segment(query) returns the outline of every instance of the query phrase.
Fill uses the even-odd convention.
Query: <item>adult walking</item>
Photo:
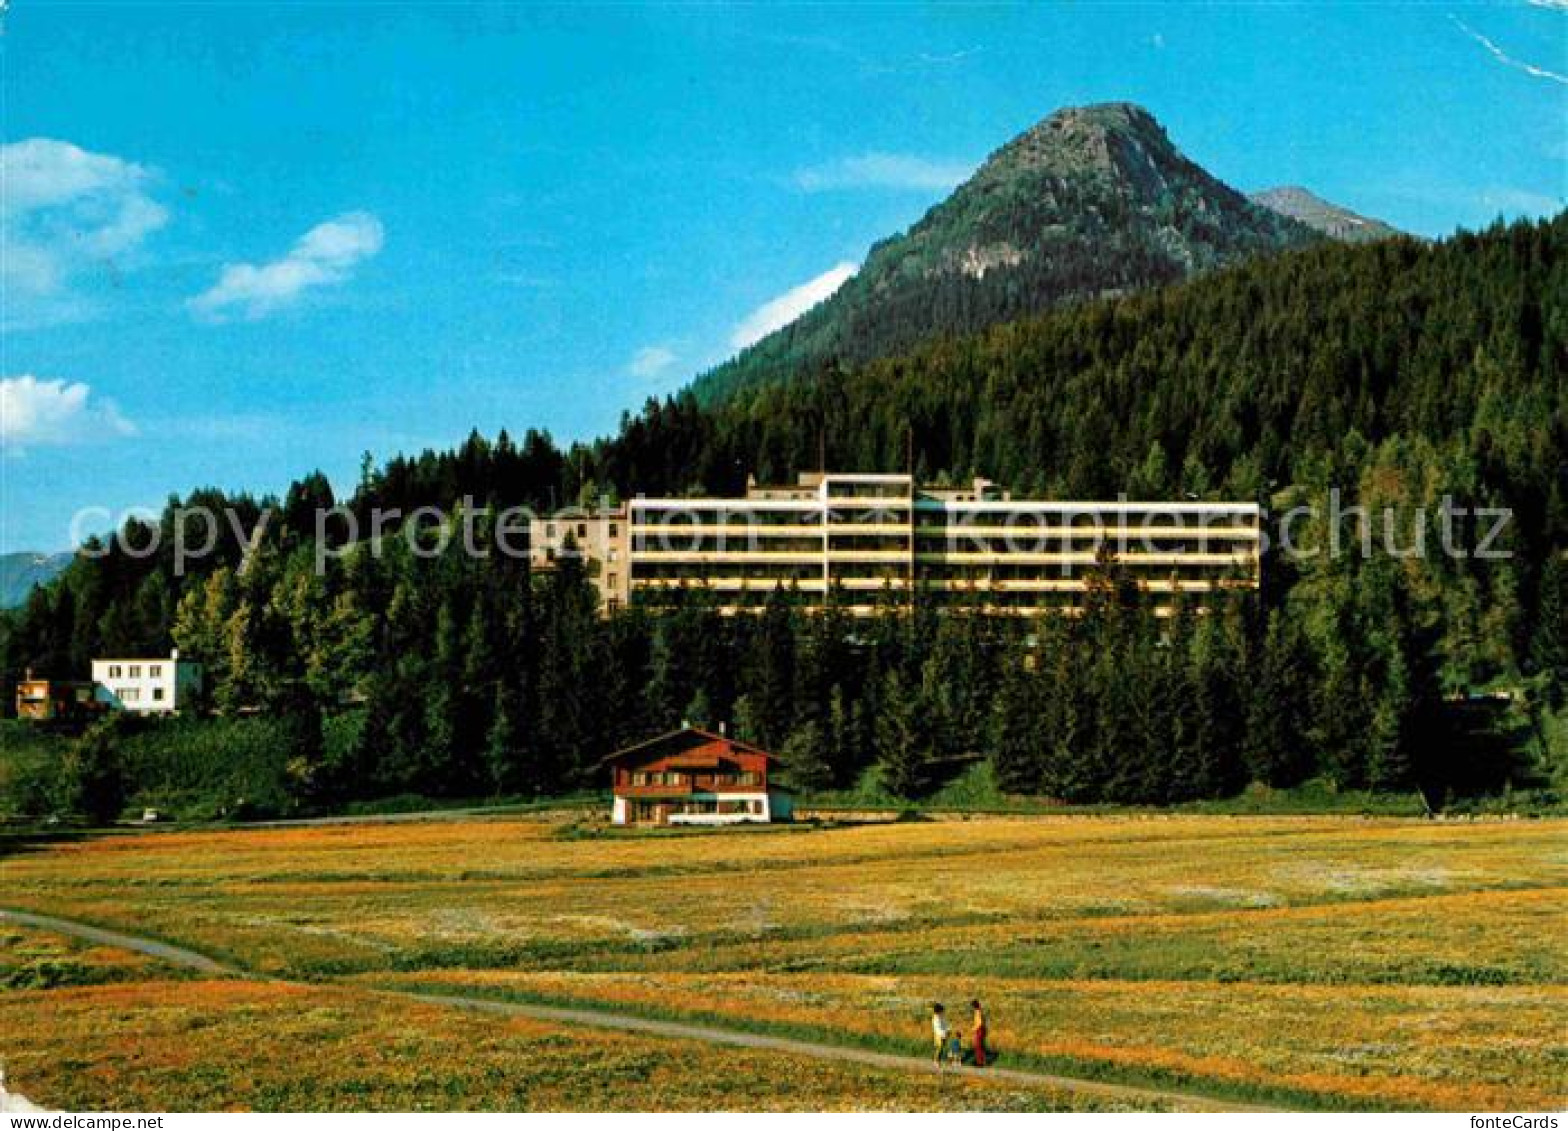
[[[945,1063],[949,1037],[949,1028],[946,1021],[944,1006],[940,1003],[933,1003],[932,1008],[931,1022],[934,1050],[934,1060],[940,1070]]]
[[[986,1017],[981,1002],[977,999],[971,1001],[972,1016],[973,1064],[978,1067],[985,1067],[987,1063],[986,1042],[987,1030]]]

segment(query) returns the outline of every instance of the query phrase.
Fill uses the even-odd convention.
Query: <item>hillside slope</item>
[[[0,555],[0,608],[15,608],[24,603],[35,586],[49,582],[70,563],[72,555],[68,553],[47,554],[32,552],[16,552]]]
[[[1362,215],[1326,200],[1300,186],[1280,186],[1249,195],[1253,202],[1299,222],[1329,237],[1346,242],[1371,242],[1400,235],[1399,230],[1379,220]]]
[[[1181,154],[1152,115],[1135,104],[1115,103],[1060,110],[1000,148],[968,181],[906,232],[875,245],[860,271],[831,298],[696,381],[698,399],[711,403],[741,390],[817,368],[831,360],[854,364],[903,351],[927,338],[970,332],[1075,300],[1122,294],[1177,280],[1255,255],[1313,242],[1322,237],[1290,218],[1250,201]]]

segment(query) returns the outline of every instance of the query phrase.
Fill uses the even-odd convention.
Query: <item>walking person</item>
[[[949,1036],[949,1029],[945,1016],[944,1006],[940,1003],[933,1003],[932,1008],[931,1023],[934,1047],[934,1058],[939,1070],[943,1068],[946,1058]]]
[[[972,1018],[973,1064],[978,1067],[985,1067],[987,1063],[986,1044],[987,1031],[985,1014],[980,1001],[976,999],[971,1002]]]

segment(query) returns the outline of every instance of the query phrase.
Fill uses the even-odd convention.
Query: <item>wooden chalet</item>
[[[759,747],[697,728],[685,727],[615,752],[602,761],[612,771],[613,824],[714,825],[789,821],[792,816],[792,795],[775,779],[779,760]]]

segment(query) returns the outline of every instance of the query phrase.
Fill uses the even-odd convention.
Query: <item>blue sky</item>
[[[10,0],[0,41],[0,225],[0,408],[0,550],[63,548],[81,507],[116,515],[199,485],[278,491],[314,467],[351,487],[361,456],[453,444],[471,429],[547,427],[562,441],[606,432],[650,395],[667,392],[846,277],[874,240],[907,226],[993,149],[1058,106],[1116,99],[1146,104],[1191,157],[1242,190],[1299,182],[1329,198],[1427,236],[1559,209],[1568,193],[1568,12],[1561,3],[1269,5],[570,7],[485,5],[97,4]]]

